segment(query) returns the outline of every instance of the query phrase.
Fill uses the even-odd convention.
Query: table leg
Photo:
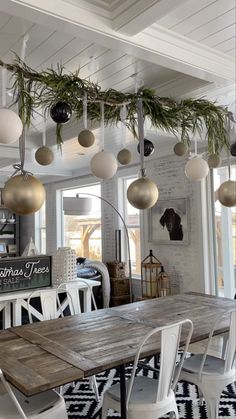
[[[126,409],[126,389],[125,370],[125,366],[124,364],[119,367],[120,375],[120,394],[121,412],[121,419],[125,419],[127,418]]]

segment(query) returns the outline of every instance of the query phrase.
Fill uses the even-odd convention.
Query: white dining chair
[[[214,356],[208,354],[209,350],[216,325],[218,324],[221,319],[222,315],[217,318],[210,333],[204,353],[194,355],[185,360],[180,376],[180,379],[194,384],[199,388],[200,399],[204,397],[208,414],[208,419],[217,419],[218,415],[219,402],[221,394],[225,387],[235,381],[236,377],[235,359],[236,347],[236,310],[224,312],[223,316],[229,316],[229,331],[225,354],[221,358]]]
[[[53,390],[46,391],[37,395],[29,397],[24,396],[21,392],[11,385],[5,378],[1,368],[0,370],[0,419],[68,419],[65,402],[62,396]]]
[[[27,307],[29,319],[29,322],[32,324],[35,318],[40,321],[55,319],[59,317],[63,317],[63,310],[62,310],[59,298],[59,293],[57,289],[48,289],[36,290],[31,293],[27,300]],[[32,305],[32,301],[36,298],[38,298],[40,302],[41,310],[37,308],[37,309]],[[71,300],[71,306],[73,311],[73,303]],[[67,297],[70,299],[70,296]]]
[[[81,282],[85,283],[88,287],[91,297],[93,304],[95,310],[97,310],[97,307],[92,287],[85,281],[82,280],[84,279],[80,279],[76,281],[70,281],[63,283],[61,283],[58,287],[58,291],[62,291],[67,293],[67,296],[71,297],[70,298],[68,305],[70,305],[70,300],[72,303],[72,311],[70,307],[70,310],[71,314],[79,314],[81,313],[81,309],[79,291],[79,287],[81,283]],[[99,402],[100,400],[96,378],[95,376],[91,376],[89,380],[90,386],[93,390],[95,394],[96,401]]]
[[[157,419],[168,413],[174,412],[176,419],[180,418],[179,417],[174,390],[178,381],[181,368],[186,355],[187,349],[191,338],[193,327],[192,322],[188,319],[162,327],[155,328],[147,334],[138,347],[132,371],[131,377],[127,382],[127,391],[126,389],[127,398],[126,407],[128,419]],[[151,378],[144,376],[135,376],[139,358],[148,340],[152,339],[152,348],[155,344],[155,334],[159,334],[161,339],[160,368],[158,379]],[[120,413],[120,385],[119,383],[112,386],[105,392],[104,397],[102,411],[102,419],[106,418],[110,408]],[[184,346],[180,362],[176,365],[180,340],[181,340],[181,346]],[[185,345],[181,336],[182,325],[188,328],[184,330],[185,334]]]

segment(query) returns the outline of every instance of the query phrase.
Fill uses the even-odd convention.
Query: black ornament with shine
[[[236,157],[236,140],[235,142],[231,144],[230,151],[232,156]]]
[[[69,104],[65,102],[59,101],[51,107],[50,111],[50,115],[52,119],[54,122],[59,124],[60,123],[62,124],[68,122],[70,119],[72,114],[72,110]]]
[[[149,140],[148,139],[144,139],[144,156],[147,157],[151,155],[154,151],[154,147],[153,143]],[[140,144],[138,144],[137,149],[140,154]]]

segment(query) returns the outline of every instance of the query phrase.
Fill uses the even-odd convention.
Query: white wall
[[[189,182],[184,173],[185,159],[176,156],[166,157],[161,156],[151,160],[147,161],[147,175],[158,184],[159,192],[159,199],[188,197],[190,202],[189,219],[189,244],[185,245],[177,244],[166,245],[153,243],[149,241],[148,227],[148,219],[150,216],[150,211],[142,211],[143,224],[142,235],[142,245],[143,257],[147,255],[150,249],[152,249],[157,258],[161,260],[167,272],[171,275],[172,283],[180,292],[193,291],[204,292],[203,261],[203,250],[201,226],[202,225],[201,212],[200,184]],[[84,185],[91,182],[98,181],[90,175],[78,178],[46,185],[47,197],[46,213],[47,235],[47,251],[49,254],[54,252],[60,243],[60,228],[61,222],[60,215],[56,207],[56,203],[58,198],[56,192],[58,189],[75,187]],[[114,231],[118,226],[118,220],[114,211],[105,203],[102,207],[103,251],[103,261],[114,260],[115,254]],[[129,174],[137,175],[139,167],[135,165],[129,169],[120,169],[118,175],[109,181],[102,181],[101,195],[118,208],[122,196],[119,196],[118,181],[119,176],[123,176]]]

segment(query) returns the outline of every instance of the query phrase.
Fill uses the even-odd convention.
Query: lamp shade
[[[118,165],[117,161],[115,157],[112,153],[104,151],[101,151],[93,156],[90,163],[90,167],[93,174],[97,177],[103,179],[109,179],[113,177],[116,173],[118,166]]]
[[[16,142],[18,140],[22,133],[23,127],[22,121],[21,120],[17,114],[11,110],[6,108],[2,108],[1,110],[0,108],[0,143],[4,144],[8,144]]]
[[[185,167],[185,173],[188,178],[193,181],[199,181],[203,179],[208,175],[209,171],[209,167],[206,161],[202,158],[198,156],[195,156],[195,157],[188,161]]]
[[[67,215],[76,215],[80,216],[83,215],[87,215],[91,212],[91,208],[92,204],[91,198],[85,197],[64,197],[63,200],[63,206],[64,214]]]

